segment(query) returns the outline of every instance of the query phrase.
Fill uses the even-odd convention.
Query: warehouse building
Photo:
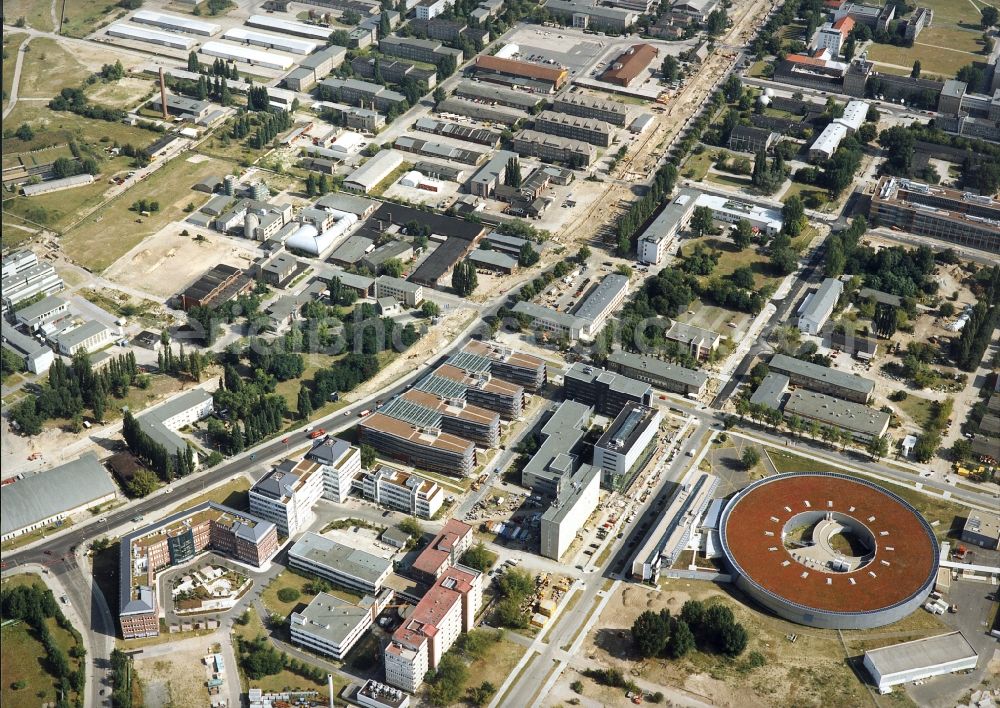
[[[961,531],[961,539],[966,542],[987,549],[996,550],[1000,544],[1000,515],[970,510]]]
[[[72,329],[63,331],[53,335],[48,339],[56,350],[65,356],[72,356],[78,351],[93,353],[111,344],[115,339],[117,335],[116,331],[104,324],[95,320],[90,320]]]
[[[477,165],[486,158],[486,152],[461,148],[447,144],[428,141],[405,135],[397,138],[393,145],[395,149],[413,153],[423,156],[451,160],[473,166]]]
[[[553,110],[570,115],[597,119],[617,126],[624,127],[627,119],[627,108],[625,104],[579,93],[565,93],[553,101]]]
[[[518,259],[496,251],[484,249],[478,249],[473,251],[469,255],[469,260],[474,264],[477,269],[507,275],[514,273],[518,267]]]
[[[495,105],[456,96],[452,96],[437,104],[437,111],[444,116],[459,116],[471,118],[478,121],[513,127],[520,121],[528,119],[528,115],[521,111],[499,105]]]
[[[776,354],[769,363],[769,370],[788,376],[792,385],[801,386],[807,389],[857,403],[866,404],[874,393],[874,382],[856,375],[811,363],[782,354]]]
[[[615,417],[630,403],[638,403],[649,407],[652,400],[652,389],[649,384],[632,379],[628,377],[585,364],[575,363],[564,375],[564,391],[567,398],[592,406],[600,415]]]
[[[554,333],[558,336],[573,340],[582,339],[589,340],[601,331],[611,314],[623,303],[628,291],[629,278],[621,275],[612,274],[605,277],[600,284],[583,298],[572,313],[563,312],[528,301],[519,301],[512,310],[517,314],[525,315],[530,318],[534,327]]]
[[[130,17],[130,21],[172,31],[205,36],[212,36],[219,32],[221,28],[219,25],[182,16],[145,10],[139,10]]]
[[[25,197],[31,197],[91,184],[95,181],[94,176],[87,173],[57,179],[47,180],[34,184],[27,184],[22,187],[21,191]]]
[[[566,552],[597,507],[599,501],[601,477],[601,470],[595,466],[585,464],[569,478],[540,520],[540,552],[542,556],[558,561]]]
[[[469,476],[475,467],[475,446],[473,442],[445,432],[440,427],[426,427],[390,417],[380,412],[376,412],[361,420],[358,427],[359,442],[370,445],[381,454],[413,466],[448,475]]]
[[[274,556],[278,549],[277,529],[272,523],[212,502],[206,502],[192,508],[176,513],[120,538],[119,569],[119,621],[124,639],[154,636],[159,634],[159,610],[157,594],[157,572],[164,568],[188,563],[202,552],[210,551],[231,557],[238,562],[260,569]]]
[[[344,188],[350,191],[366,194],[370,192],[395,171],[399,167],[403,164],[403,155],[396,150],[382,150],[360,167],[354,170],[344,181]]]
[[[989,197],[892,177],[881,177],[872,194],[869,217],[881,225],[931,237],[939,240],[1000,254],[1000,202]]]
[[[139,428],[155,442],[163,446],[169,455],[186,454],[188,447],[186,440],[177,433],[179,429],[192,424],[214,413],[214,403],[212,394],[202,388],[194,388],[144,412],[136,418]],[[196,455],[194,461],[195,469],[199,465]]]
[[[110,25],[107,30],[107,35],[111,37],[161,46],[186,51],[190,51],[197,41],[195,38],[170,32],[166,32],[139,27],[120,22],[116,22]]]
[[[547,110],[541,112],[535,119],[535,129],[542,132],[562,137],[580,140],[602,147],[608,147],[611,143],[611,129],[608,123],[595,118],[585,118]]]
[[[302,37],[324,43],[329,41],[331,31],[329,27],[276,18],[272,15],[264,15],[254,14],[247,19],[245,24],[252,27]],[[343,51],[342,47],[337,49]]]
[[[181,308],[186,311],[195,306],[216,307],[253,289],[254,281],[244,271],[238,268],[224,264],[219,264],[208,271],[199,278],[180,295]]]
[[[384,587],[377,597],[366,595],[356,604],[325,592],[317,594],[301,612],[292,612],[289,616],[289,629],[291,642],[331,657],[341,662],[357,642],[372,625],[375,619],[394,597],[394,590]]]
[[[501,137],[499,132],[483,128],[437,120],[432,118],[422,117],[415,122],[413,127],[417,130],[450,137],[494,148],[499,144]]]
[[[392,571],[392,561],[333,541],[315,533],[306,532],[288,549],[288,563],[290,568],[307,572],[325,579],[336,585],[361,594],[376,595],[380,592],[385,581]]]
[[[649,355],[637,354],[618,349],[609,354],[606,364],[610,370],[636,380],[645,382],[665,391],[693,398],[697,398],[705,393],[709,374],[670,363]]]
[[[200,52],[208,56],[221,58],[227,61],[243,62],[252,66],[256,66],[283,71],[287,71],[295,64],[295,60],[291,57],[272,50],[260,50],[251,48],[247,46],[215,41],[210,41],[201,46]]]
[[[627,88],[650,64],[659,54],[658,50],[650,44],[634,44],[610,64],[601,77],[603,81]]]
[[[432,481],[380,464],[376,470],[364,474],[362,484],[364,497],[380,505],[402,511],[421,518],[430,519],[434,517],[443,504],[445,494],[440,486]]]
[[[798,319],[798,328],[802,333],[816,335],[820,334],[824,326],[836,307],[844,288],[842,280],[827,277],[815,293],[809,293],[797,311]]]
[[[53,468],[29,475],[5,485],[0,500],[2,507],[0,526],[3,542],[55,523],[60,523],[66,519],[89,508],[99,506],[117,498],[118,490],[113,480],[91,451],[74,460]]]
[[[64,286],[63,280],[58,276],[53,265],[47,262],[39,263],[34,253],[26,250],[14,253],[3,259],[3,276],[0,290],[3,300],[3,314],[20,303],[41,294],[48,295],[61,291]]]
[[[35,339],[20,332],[5,320],[0,324],[2,328],[2,343],[4,348],[21,358],[28,372],[39,374],[45,373],[53,363],[55,355],[52,349],[42,344]]]
[[[456,236],[450,236],[430,253],[410,276],[411,281],[434,288],[438,287],[449,278],[456,264],[465,258],[469,252],[475,245],[475,241]]]
[[[488,55],[478,55],[473,62],[473,69],[477,77],[486,81],[514,86],[523,85],[536,92],[542,90],[549,93],[553,93],[561,89],[568,79],[568,72],[565,68]]]
[[[519,155],[535,157],[548,162],[563,162],[574,168],[581,168],[589,166],[594,156],[594,149],[590,144],[579,140],[555,136],[534,130],[526,129],[517,133],[513,138],[513,148]]]
[[[638,465],[645,465],[651,453],[647,453],[647,448],[656,440],[662,416],[658,409],[631,402],[626,405],[599,439],[594,448],[593,466],[601,471],[601,484],[610,489],[619,489],[630,481]]]
[[[15,319],[17,323],[31,330],[37,329],[43,324],[63,318],[69,314],[69,302],[57,296],[47,296],[41,300],[28,306],[15,310]]]
[[[284,80],[286,87],[294,91],[304,92],[309,91],[320,81],[342,64],[346,57],[346,48],[332,44],[304,58],[296,69],[287,75]],[[302,25],[306,27],[312,26]]]
[[[974,670],[978,663],[978,653],[961,632],[951,632],[871,650],[865,652],[863,663],[880,693],[890,693],[894,686],[965,670]]]

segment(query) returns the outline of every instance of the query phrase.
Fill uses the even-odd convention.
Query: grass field
[[[932,525],[939,540],[947,538],[956,518],[963,517],[965,513],[964,507],[936,496],[923,493],[912,487],[878,480],[873,480],[879,485],[901,497],[919,511]],[[799,471],[804,472],[836,472],[873,481],[868,477],[841,468],[833,464],[802,457],[785,451],[768,449],[769,456],[779,472]]]
[[[86,88],[85,92],[89,99],[104,106],[126,109],[134,107],[143,98],[154,91],[154,81],[135,77],[127,77],[118,81],[109,83],[98,82]]]
[[[921,61],[922,75],[934,74],[952,78],[961,67],[974,62],[983,60],[984,56],[957,50],[916,44],[912,47],[899,47],[883,44],[872,44],[868,51],[868,59],[877,63],[882,62],[903,67],[911,67],[914,61]]]
[[[702,244],[705,249],[718,251],[720,255],[719,261],[712,273],[708,276],[702,276],[698,279],[704,282],[714,277],[726,278],[739,268],[748,266],[753,270],[755,285],[759,288],[769,285],[776,285],[781,279],[771,275],[768,271],[768,260],[767,256],[760,254],[754,246],[741,250],[737,249],[731,240],[715,236],[706,236],[684,241],[680,251],[680,255],[687,255],[694,249],[697,244]]]
[[[74,139],[81,143],[96,145],[100,143],[110,144],[115,141],[119,143],[131,143],[137,146],[147,146],[159,137],[158,133],[120,123],[115,123],[88,119],[69,112],[56,112],[49,109],[44,104],[37,102],[23,104],[19,102],[4,124],[16,126],[26,121],[34,129],[35,137],[32,141],[26,143],[16,139],[3,139],[3,153],[35,151],[40,148],[52,145],[63,145]]]
[[[752,188],[751,181],[748,177],[740,177],[733,175],[710,172],[707,174],[706,179],[711,182],[737,188]]]
[[[714,156],[717,151],[710,149],[706,149],[699,154],[691,154],[683,166],[682,173],[684,177],[696,181],[700,181],[704,179],[710,167],[714,162]]]
[[[3,43],[4,57],[2,63],[2,86],[4,98],[3,105],[7,106],[7,98],[12,87],[13,75],[19,48],[28,37],[27,33],[12,32],[3,34]]]
[[[44,0],[6,0],[3,4],[3,12],[5,24],[15,25],[21,17],[25,19],[27,26],[42,31],[54,31],[53,21],[52,23],[51,3]]]
[[[141,183],[87,217],[63,237],[62,245],[67,254],[79,264],[95,272],[102,271],[148,236],[156,232],[168,223],[185,218],[183,208],[192,198],[191,186],[207,176],[228,174],[232,168],[231,164],[212,158],[195,163],[179,155]],[[143,198],[159,201],[160,210],[149,217],[140,217],[128,209],[133,202]]]
[[[913,394],[909,394],[906,399],[892,404],[898,408],[917,425],[923,428],[929,421],[931,413],[931,400]]]
[[[70,53],[59,45],[56,40],[46,37],[39,37],[32,40],[24,58],[19,86],[19,96],[50,98],[58,94],[62,88],[80,86],[91,72]]]
[[[63,33],[69,36],[81,38],[86,36],[114,20],[128,13],[109,0],[74,0],[66,5],[66,13],[62,24]]]
[[[261,598],[268,610],[276,614],[286,617],[298,607],[307,605],[315,596],[306,593],[305,586],[310,580],[290,570],[286,570],[281,573],[262,591]],[[282,588],[292,588],[300,593],[300,598],[287,603],[279,599],[277,595]],[[360,596],[338,589],[331,589],[328,594],[338,597],[346,601],[355,603],[361,600]]]
[[[982,34],[981,30],[969,30],[955,26],[939,25],[935,22],[934,26],[926,29],[918,36],[916,43],[921,46],[930,45],[973,53],[979,53],[983,50]]]
[[[171,513],[176,513],[193,507],[207,501],[211,501],[239,510],[245,510],[249,509],[248,496],[248,491],[251,485],[249,481],[241,476],[192,499],[176,507]]]
[[[934,22],[932,28],[953,25],[961,26],[965,28],[980,31],[980,13],[977,8],[982,6],[984,2],[955,2],[955,0],[921,0],[920,6],[931,8],[934,12]],[[923,41],[924,34],[931,29],[927,29],[918,37]]]
[[[794,195],[798,195],[806,203],[807,208],[822,209],[828,202],[828,194],[825,189],[792,181],[780,200],[785,202]]]

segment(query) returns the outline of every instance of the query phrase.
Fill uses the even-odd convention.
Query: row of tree
[[[738,656],[745,650],[750,638],[744,626],[736,620],[730,608],[721,604],[714,604],[707,607],[699,601],[690,600],[684,603],[678,616],[671,616],[670,610],[664,609],[658,613],[648,610],[638,615],[631,629],[633,642],[639,654],[645,658],[653,657],[682,658],[695,648],[708,653],[720,653],[730,657]]]
[[[165,482],[170,482],[176,477],[183,477],[195,471],[196,467],[194,452],[190,445],[185,445],[183,450],[179,449],[172,452],[145,432],[130,411],[125,410],[123,414],[123,437],[130,451],[140,462],[154,472]]]

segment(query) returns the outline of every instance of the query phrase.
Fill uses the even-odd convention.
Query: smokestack
[[[165,74],[162,65],[159,69],[159,80],[161,104],[163,119],[165,120],[169,119],[167,100],[165,82]]]
[[[328,680],[329,704],[330,708],[335,708],[334,697],[334,682],[332,674],[328,674],[327,678]]]

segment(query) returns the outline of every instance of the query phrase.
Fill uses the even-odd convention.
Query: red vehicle
[[[367,416],[371,413],[371,409],[366,409],[361,411],[358,415],[358,417],[362,418]]]
[[[289,443],[289,439],[290,438],[286,437],[282,439],[282,443],[287,445]]]
[[[325,430],[321,428],[312,431],[309,435],[309,439],[316,439],[325,434]]]

